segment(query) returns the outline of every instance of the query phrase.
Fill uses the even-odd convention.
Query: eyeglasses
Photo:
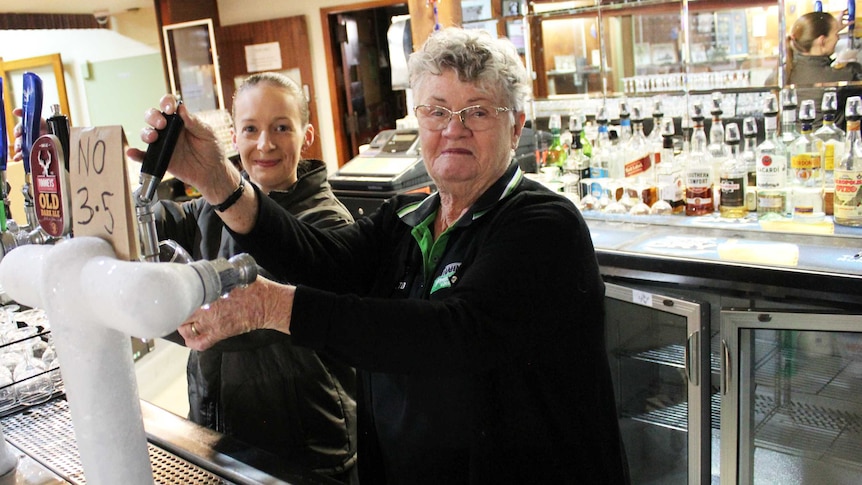
[[[453,111],[444,107],[433,105],[418,105],[414,109],[420,127],[433,131],[442,131],[447,127],[453,116],[457,116],[461,121],[464,127],[472,131],[482,131],[492,128],[497,118],[501,112],[513,111],[513,108],[477,105],[466,107],[457,111]]]

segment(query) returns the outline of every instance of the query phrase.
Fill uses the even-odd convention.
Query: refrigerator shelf
[[[755,444],[760,447],[787,454],[817,459],[838,460],[845,464],[852,464],[862,470],[862,415],[805,402],[795,401],[780,405],[770,396],[759,394],[755,396]]]
[[[641,422],[681,431],[687,431],[688,407],[688,403],[684,402],[665,407],[652,410],[645,413],[637,414],[624,414],[624,417]],[[713,393],[710,398],[711,429],[720,429],[720,417],[721,397],[719,393]]]
[[[648,349],[636,352],[618,352],[619,357],[626,357],[638,360],[681,368],[685,368],[685,349],[683,345],[676,345],[672,344],[666,346]],[[710,364],[711,372],[716,374],[720,372],[720,354],[716,350],[710,353]]]

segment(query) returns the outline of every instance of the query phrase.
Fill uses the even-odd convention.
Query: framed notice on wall
[[[181,97],[190,112],[195,113],[202,111],[225,109],[218,63],[218,57],[214,34],[212,19],[201,20],[163,26],[163,31],[170,83],[172,93]]]

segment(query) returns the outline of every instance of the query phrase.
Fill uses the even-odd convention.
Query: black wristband
[[[219,212],[224,212],[232,206],[239,200],[242,195],[245,185],[245,180],[241,175],[239,185],[235,191],[223,202],[220,204],[214,205],[214,209]]]

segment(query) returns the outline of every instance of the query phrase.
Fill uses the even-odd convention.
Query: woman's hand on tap
[[[14,137],[13,150],[13,161],[21,161],[23,158],[23,125],[20,120],[14,127],[13,132]],[[42,117],[40,120],[40,136],[48,133],[47,121]],[[23,117],[23,108],[16,108],[11,112],[19,118]]]
[[[151,108],[145,112],[145,122],[147,126],[141,132],[141,140],[148,144],[155,142],[159,135],[158,131],[166,127],[166,119],[162,113],[170,114],[178,113],[185,124],[174,150],[168,170],[176,177],[193,186],[209,201],[219,203],[224,198],[223,194],[229,194],[235,189],[239,175],[231,164],[227,163],[223,146],[209,126],[190,114],[185,105],[179,104],[173,95],[164,95],[159,102],[159,109]],[[134,161],[143,161],[145,152],[135,148],[129,148],[126,155]]]
[[[226,298],[221,298],[197,310],[177,329],[185,341],[187,347],[200,351],[208,349],[221,340],[258,329],[270,329],[289,334],[292,306],[295,290],[294,286],[280,284],[259,276],[256,281],[247,287],[234,289]]]

